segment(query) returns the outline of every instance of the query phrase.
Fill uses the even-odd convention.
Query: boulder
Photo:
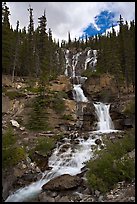
[[[42,187],[43,190],[60,191],[63,190],[73,189],[76,188],[81,184],[82,180],[82,179],[77,176],[72,176],[68,174],[63,174],[65,175],[62,175],[58,177],[54,178],[44,185]]]

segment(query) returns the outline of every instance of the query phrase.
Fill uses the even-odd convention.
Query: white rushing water
[[[88,102],[87,96],[86,98],[84,94],[84,93],[81,87],[81,84],[75,85],[74,83],[73,88],[73,97],[76,102]]]
[[[36,196],[41,192],[42,188],[42,186],[50,180],[60,175],[65,174],[75,175],[81,172],[81,168],[85,166],[85,162],[89,160],[93,155],[93,152],[91,148],[91,145],[95,145],[95,140],[101,136],[96,135],[93,140],[92,135],[93,134],[89,134],[89,137],[86,141],[82,138],[76,138],[79,140],[79,144],[73,146],[76,148],[71,148],[70,142],[71,140],[66,138],[66,142],[65,140],[62,145],[58,147],[58,144],[54,151],[52,155],[49,159],[49,167],[52,167],[52,169],[48,171],[45,171],[42,178],[36,182],[31,184],[30,185],[20,189],[15,192],[7,198],[5,202],[20,202],[27,201]],[[68,145],[68,149],[64,152],[61,152],[61,148],[62,149],[64,145]]]
[[[95,103],[94,104],[96,110],[96,112],[98,119],[98,124],[97,129],[101,132],[110,132],[112,129],[112,131],[114,130],[114,126],[111,118],[109,113],[110,105],[111,104],[106,104],[99,102]]]

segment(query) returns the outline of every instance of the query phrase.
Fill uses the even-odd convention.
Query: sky
[[[7,6],[9,7],[11,15],[10,16],[10,23],[15,30],[17,20],[19,20],[21,30],[25,26],[27,29],[29,22],[29,13],[28,9],[30,5],[33,10],[34,27],[37,28],[38,24],[38,18],[42,16],[46,9],[47,26],[47,30],[51,27],[53,37],[57,40],[59,39],[60,41],[64,40],[68,40],[68,32],[70,32],[71,39],[78,38],[86,35],[91,36],[95,35],[98,33],[104,33],[106,29],[109,29],[112,25],[116,26],[119,19],[120,13],[125,21],[135,20],[135,2],[7,2]]]

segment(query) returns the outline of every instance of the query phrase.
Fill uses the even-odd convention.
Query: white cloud
[[[70,31],[72,39],[73,39],[82,35],[84,28],[85,28],[92,23],[93,23],[96,28],[99,29],[95,23],[94,18],[97,14],[98,16],[102,10],[106,10],[117,13],[116,14],[116,20],[118,20],[120,14],[123,16],[124,20],[131,20],[135,19],[135,2],[7,2],[8,7],[9,6],[11,13],[10,19],[11,23],[15,29],[17,19],[18,20],[20,21],[20,26],[21,28],[25,26],[28,27],[29,21],[29,13],[27,10],[30,4],[33,9],[33,13],[34,17],[35,27],[37,27],[38,23],[38,18],[43,15],[44,9],[46,9],[47,24],[47,28],[51,27],[53,34],[54,38],[62,40],[62,39],[67,40],[68,31]]]

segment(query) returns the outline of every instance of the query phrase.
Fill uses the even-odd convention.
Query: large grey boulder
[[[63,174],[65,175],[62,175],[51,180],[49,182],[42,186],[42,189],[45,190],[58,191],[72,189],[77,187],[81,184],[82,180],[79,176],[72,176],[68,174]]]

